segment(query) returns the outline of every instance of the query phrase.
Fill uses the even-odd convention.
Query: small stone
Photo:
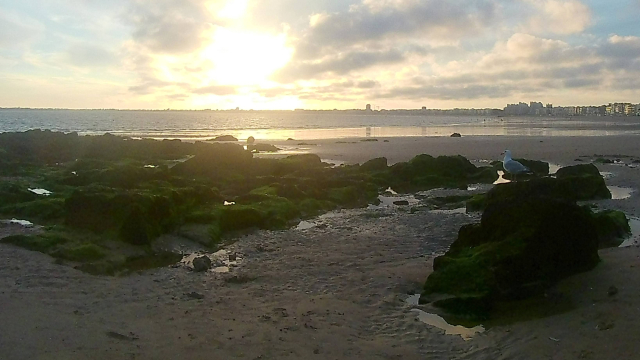
[[[617,294],[618,292],[618,288],[614,286],[610,286],[608,290],[608,296],[613,296]]]
[[[193,260],[193,270],[196,272],[202,272],[206,271],[210,269],[212,265],[212,263],[209,257],[205,256],[201,256],[196,258]]]
[[[233,252],[228,255],[229,259],[229,261],[236,261],[237,259],[237,253]]]
[[[460,138],[461,136],[461,134],[456,132],[455,132],[449,136],[451,137],[455,137]]]

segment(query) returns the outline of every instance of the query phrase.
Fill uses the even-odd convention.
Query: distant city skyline
[[[617,102],[640,103],[640,0],[333,0],[92,0],[0,0],[0,107],[155,109],[333,109],[359,108],[369,102],[374,109],[431,108],[446,109],[470,107],[497,108],[526,99],[577,106]]]

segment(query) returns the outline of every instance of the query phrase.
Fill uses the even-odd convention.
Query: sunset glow
[[[299,108],[362,108],[368,103],[381,108],[409,108],[502,107],[507,103],[533,100],[564,105],[602,104],[614,101],[638,102],[640,96],[640,29],[637,25],[640,1],[624,0],[611,7],[599,0],[439,1],[375,0],[323,1],[190,0],[186,1],[116,0],[108,2],[30,0],[25,3],[0,0],[0,107],[137,108],[201,109],[206,108],[289,109]]]

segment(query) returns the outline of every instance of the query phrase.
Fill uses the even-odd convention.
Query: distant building
[[[371,104],[366,104],[366,111],[372,111],[372,109]]]

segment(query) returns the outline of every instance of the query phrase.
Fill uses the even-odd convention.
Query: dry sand
[[[411,214],[401,207],[368,210],[360,208],[314,219],[315,226],[306,230],[262,231],[241,238],[228,249],[240,253],[243,260],[228,273],[193,273],[182,267],[156,269],[124,278],[98,277],[84,274],[68,266],[54,264],[51,257],[0,243],[0,359],[314,359],[631,359],[637,357],[640,307],[640,249],[635,247],[601,250],[602,263],[595,270],[568,278],[549,293],[550,301],[572,305],[567,312],[535,319],[493,326],[468,341],[418,321],[405,300],[409,291],[418,290],[430,272],[433,256],[446,251],[461,225],[478,220],[477,215],[431,213],[426,210]],[[502,151],[509,147],[516,157],[540,159],[567,166],[583,155],[604,154],[633,156],[624,160],[640,159],[636,136],[588,138],[480,137],[446,138],[393,138],[384,141],[337,144],[330,140],[319,141],[312,150],[325,158],[357,163],[383,155],[392,162],[405,161],[417,154],[461,154],[475,160],[499,159]],[[601,170],[613,173],[608,184],[640,188],[639,168],[616,165],[599,165]],[[599,201],[599,207],[620,208],[637,217],[639,197],[635,192],[630,199]],[[15,227],[0,228],[0,236],[23,230]],[[618,293],[609,296],[611,285]]]

